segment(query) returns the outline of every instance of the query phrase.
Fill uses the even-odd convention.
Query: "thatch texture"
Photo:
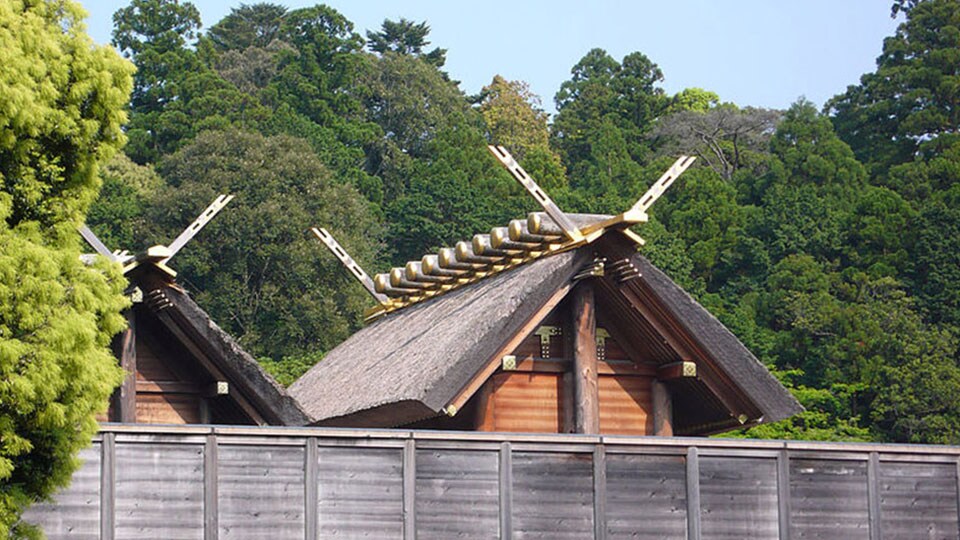
[[[803,408],[796,400],[772,375],[762,363],[717,319],[684,290],[641,255],[637,254],[632,258],[633,264],[640,270],[642,277],[627,286],[636,287],[646,285],[686,331],[700,346],[717,366],[736,383],[739,388],[763,413],[765,422],[777,421],[801,412]]]
[[[180,288],[172,283],[162,286],[162,293],[170,303],[163,310],[226,376],[231,387],[240,391],[253,405],[259,414],[272,425],[300,426],[307,423],[308,417],[295,399],[261,367],[257,361],[223,330]]]
[[[592,257],[587,249],[544,258],[388,315],[361,330],[333,350],[289,389],[315,423],[337,423],[329,420],[392,404],[404,404],[381,416],[389,421],[354,418],[350,425],[396,426],[436,415],[487,363],[501,346],[514,335],[527,320]]]

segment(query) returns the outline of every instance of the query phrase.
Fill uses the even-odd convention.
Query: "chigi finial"
[[[420,261],[413,261],[385,273],[377,274],[371,279],[325,229],[312,228],[313,232],[377,301],[378,305],[367,311],[366,315],[369,320],[545,256],[567,251],[595,241],[609,230],[619,230],[641,246],[645,241],[627,228],[648,221],[647,210],[694,161],[695,157],[681,156],[629,210],[617,215],[570,214],[563,212],[542,188],[529,176],[504,147],[490,145],[488,150],[512,175],[542,207],[543,211],[529,214],[526,220],[513,220],[505,227],[495,227],[487,234],[477,234],[469,241],[458,242],[451,248],[441,248],[438,253],[425,255]]]

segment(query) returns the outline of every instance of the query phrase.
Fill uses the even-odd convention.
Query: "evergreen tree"
[[[896,1],[893,11],[906,13],[906,20],[898,28],[895,35],[884,40],[882,55],[877,59],[877,71],[862,76],[860,84],[848,87],[844,93],[833,98],[827,105],[839,133],[864,163],[872,164],[876,175],[883,177],[890,166],[909,161],[920,151],[938,152],[957,142],[960,123],[960,71],[960,47],[957,42],[960,31],[960,4],[954,0]]]
[[[374,260],[380,234],[368,203],[351,186],[336,182],[304,140],[285,136],[265,136],[233,131],[206,131],[161,163],[159,169],[168,187],[158,192],[146,212],[150,222],[160,227],[159,238],[172,238],[219,193],[233,193],[237,199],[204,231],[204,240],[178,256],[177,267],[181,282],[194,289],[197,301],[253,355],[277,358],[327,351],[357,329],[370,299],[351,283],[351,279],[308,231],[310,226],[327,227],[362,263]]]
[[[123,328],[124,281],[118,268],[101,259],[93,268],[81,263],[77,229],[99,188],[98,167],[125,142],[120,128],[125,118],[123,108],[132,88],[132,67],[108,47],[96,47],[84,31],[82,8],[73,2],[10,1],[0,5],[0,55],[5,69],[0,70],[0,442],[0,538],[25,534],[26,526],[17,522],[24,506],[48,496],[68,482],[77,465],[76,452],[88,444],[97,427],[94,414],[105,411],[108,397],[122,376],[108,347],[113,334]]]
[[[422,50],[431,43],[425,38],[429,34],[430,28],[425,22],[417,23],[401,17],[399,21],[384,20],[380,32],[367,31],[368,45],[370,50],[381,54],[391,52],[398,54],[416,56],[437,68],[442,68],[445,63],[446,50],[438,47],[427,53]]]

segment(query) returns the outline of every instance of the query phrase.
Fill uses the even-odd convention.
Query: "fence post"
[[[512,539],[512,485],[513,481],[512,466],[512,451],[510,442],[502,442],[499,451],[499,472],[500,536],[501,540],[508,540]]]
[[[594,520],[595,530],[594,537],[598,540],[604,540],[606,537],[606,461],[605,448],[603,444],[597,444],[594,450],[593,458],[594,494]]]
[[[100,539],[105,540],[113,540],[115,532],[115,433],[105,432],[102,437],[101,448],[101,474],[100,497]]]
[[[881,509],[879,497],[879,483],[878,479],[879,469],[879,458],[877,452],[870,452],[868,462],[867,472],[868,488],[868,499],[870,540],[881,540],[882,536],[881,525],[882,525],[881,514]]]
[[[318,527],[319,523],[318,508],[318,501],[319,497],[318,488],[318,446],[316,437],[307,437],[305,443],[306,447],[305,456],[305,482],[304,486],[305,492],[304,506],[305,530],[305,536],[307,540],[316,540],[318,537]]]
[[[218,539],[219,529],[218,488],[218,453],[217,436],[212,433],[206,436],[204,450],[204,540],[214,540]]]
[[[403,473],[403,480],[402,487],[403,495],[402,499],[403,511],[403,520],[404,540],[414,540],[416,536],[415,515],[416,459],[416,451],[415,440],[411,438],[406,441],[404,446],[402,463]]]
[[[778,498],[779,540],[790,540],[790,464],[788,451],[784,448],[779,453],[777,457],[777,476]]]
[[[700,540],[701,536],[700,507],[699,461],[697,448],[692,446],[687,450],[686,461],[686,485],[687,507],[687,536],[688,540]]]

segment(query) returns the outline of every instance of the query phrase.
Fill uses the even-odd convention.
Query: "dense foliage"
[[[14,0],[0,4],[0,175],[0,538],[28,533],[18,519],[24,507],[66,484],[77,465],[76,452],[88,444],[97,427],[94,414],[105,411],[108,398],[121,375],[109,348],[111,336],[123,327],[124,283],[119,271],[102,260],[94,269],[81,263],[77,228],[101,186],[97,167],[123,144],[124,107],[131,91],[132,67],[109,48],[95,46],[83,30],[81,9],[75,3]]]
[[[217,191],[231,191],[239,198],[179,260],[182,278],[211,313],[288,382],[359,325],[364,301],[304,228],[327,225],[369,270],[382,270],[537,208],[484,151],[484,143],[504,144],[567,211],[622,212],[682,152],[700,156],[700,161],[653,210],[654,219],[640,231],[649,241],[645,253],[721,318],[795,393],[808,410],[792,420],[751,430],[746,436],[960,443],[958,332],[960,325],[960,91],[960,7],[955,0],[897,0],[892,11],[904,21],[886,42],[875,71],[830,101],[823,112],[802,99],[783,112],[727,103],[710,90],[690,88],[669,96],[660,85],[665,75],[653,60],[638,51],[617,59],[597,48],[576,63],[555,97],[557,112],[551,122],[525,83],[496,77],[476,96],[468,96],[442,71],[446,50],[430,47],[427,23],[399,19],[361,35],[345,17],[325,5],[292,10],[273,4],[241,5],[204,33],[192,4],[170,0],[135,0],[116,15],[115,44],[138,65],[126,159],[115,160],[107,170],[104,193],[91,215],[99,231],[130,250],[173,236]]]

